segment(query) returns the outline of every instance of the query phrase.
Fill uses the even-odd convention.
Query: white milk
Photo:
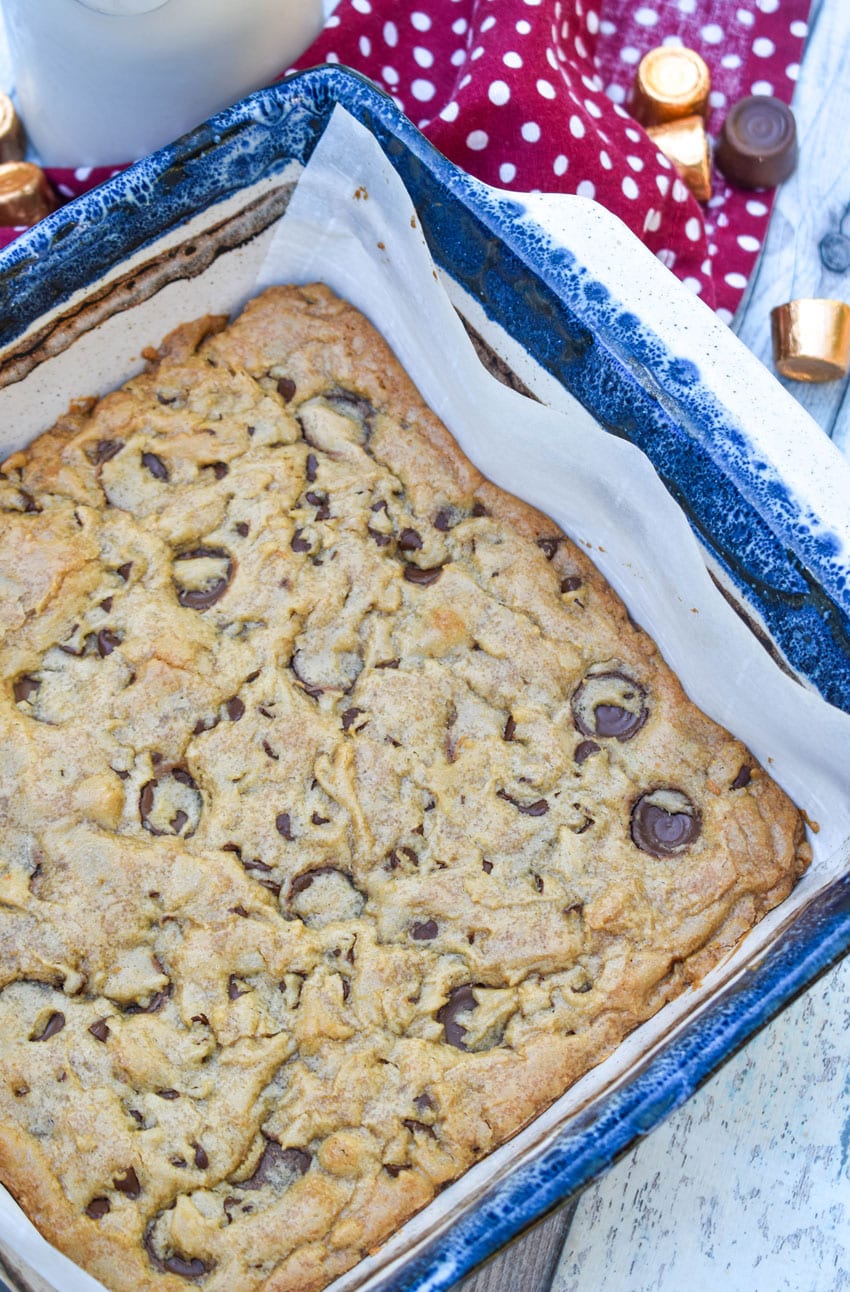
[[[249,92],[269,83],[289,66],[317,35],[322,25],[322,0],[2,0],[15,76],[19,110],[31,142],[44,164],[76,166],[119,163],[133,160],[166,143]]]

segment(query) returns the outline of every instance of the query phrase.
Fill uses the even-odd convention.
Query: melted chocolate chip
[[[107,613],[110,613],[113,607],[113,603],[114,599],[113,596],[108,596],[99,603],[99,607]]]
[[[563,535],[548,536],[540,537],[536,540],[537,545],[543,552],[547,560],[553,560],[561,543],[564,541]]]
[[[367,527],[367,532],[379,547],[387,547],[391,542],[391,536],[377,531],[370,527]]]
[[[88,1029],[89,1033],[93,1035],[98,1041],[105,1043],[110,1034],[110,1029],[107,1024],[106,1017],[94,1022]]]
[[[123,1007],[123,1012],[128,1015],[153,1014],[158,1012],[173,993],[173,984],[169,983],[166,988],[153,993],[148,1004],[144,1006],[136,1002],[132,1002]]]
[[[290,899],[309,888],[315,878],[321,875],[334,873],[345,874],[336,867],[331,865],[323,865],[303,872],[292,880],[289,893]]]
[[[397,669],[400,664],[400,660],[397,658],[378,662],[374,665],[375,669]]]
[[[227,476],[229,472],[229,467],[227,463],[220,461],[211,464],[211,468],[217,481],[220,480]]]
[[[516,730],[516,723],[512,715],[509,715],[504,728],[503,735],[503,739],[508,742],[513,740]]]
[[[274,1182],[274,1177],[282,1170],[302,1176],[308,1171],[312,1161],[310,1153],[304,1150],[292,1147],[283,1150],[280,1144],[271,1139],[267,1139],[262,1154],[255,1170],[248,1179],[240,1182],[238,1188],[245,1190],[254,1190]]]
[[[681,791],[664,789],[651,791],[642,795],[636,800],[631,813],[631,839],[639,849],[657,858],[665,858],[679,855],[694,843],[701,831],[701,816],[689,799]]]
[[[444,1027],[445,1042],[463,1051],[467,1049],[465,1042],[466,1030],[457,1020],[457,1015],[474,1010],[477,1005],[471,984],[465,984],[452,990],[449,994],[446,1004],[438,1010],[435,1017]]]
[[[403,568],[403,575],[406,581],[421,586],[429,586],[438,580],[443,570],[443,566],[425,568],[406,563]]]
[[[404,1171],[412,1168],[407,1164],[394,1164],[384,1163],[383,1168],[391,1178],[397,1178]]]
[[[13,686],[13,690],[14,698],[17,703],[28,700],[39,691],[40,681],[32,676],[24,675],[15,682]]]
[[[139,813],[142,824],[149,833],[158,836],[169,834],[180,835],[188,823],[191,828],[185,831],[185,838],[194,833],[201,810],[201,796],[189,772],[182,768],[172,768],[158,773],[156,777],[143,784],[139,797]],[[155,820],[159,796],[164,795],[163,801],[167,807],[170,797],[168,784],[170,780],[193,791],[191,805],[187,800],[187,796],[182,796],[186,807],[192,807],[195,818],[193,823],[184,807],[175,808],[175,815],[167,820],[167,829],[162,824],[161,811],[159,817],[160,824]],[[152,755],[152,761],[156,767],[161,760]]]
[[[414,923],[410,927],[410,932],[413,939],[419,941],[426,941],[433,940],[438,935],[438,924],[432,919],[425,922]]]
[[[124,446],[124,440],[102,439],[86,451],[88,459],[95,465],[99,465],[110,460],[118,454]]]
[[[407,527],[403,529],[399,535],[398,544],[402,550],[407,551],[420,550],[423,546],[423,541],[421,536],[415,529]]]
[[[503,790],[497,790],[497,796],[512,804],[520,813],[534,817],[538,817],[546,814],[549,810],[549,802],[545,799],[540,799],[529,804],[524,804],[520,802]]]
[[[311,822],[317,826],[326,824],[330,822],[330,818],[324,817],[319,813],[314,811],[311,817]]]
[[[249,993],[251,988],[245,985],[243,980],[234,974],[230,974],[228,980],[228,996],[230,1000],[235,1000]]]
[[[292,400],[296,393],[296,385],[294,381],[287,376],[278,380],[277,385],[277,392],[284,401],[288,403]]]
[[[249,522],[241,521],[235,524],[234,527],[235,532],[241,537],[246,538],[250,530]]]
[[[232,558],[223,548],[202,546],[177,555],[174,560],[175,567],[181,562],[199,560],[213,560],[224,565],[224,570],[218,577],[214,578],[203,588],[183,587],[175,578],[179,605],[199,611],[208,609],[221,599],[227,590],[232,579],[234,568]]]
[[[66,1020],[63,1012],[55,1011],[50,1015],[41,1031],[37,1034],[32,1034],[29,1039],[32,1041],[44,1041],[48,1040],[63,1030]]]
[[[101,658],[104,658],[112,653],[121,643],[122,639],[121,635],[107,628],[99,630],[96,636],[96,645],[97,651]]]
[[[623,742],[631,739],[642,729],[649,715],[644,689],[629,676],[617,670],[589,674],[572,695],[571,707],[575,725],[582,734],[589,737],[614,738]]]
[[[342,717],[342,723],[343,731],[347,732],[352,725],[356,720],[358,716],[365,711],[356,707],[352,707],[343,712]]]
[[[267,740],[262,740],[262,747],[267,756],[274,761],[278,761],[280,756],[277,752],[275,752]]]
[[[188,815],[183,809],[178,809],[170,823],[171,828],[175,835],[179,835],[184,826],[188,820]]]
[[[423,1092],[415,1098],[414,1103],[417,1109],[422,1112],[435,1110],[435,1105],[433,1100],[427,1092]]]
[[[594,754],[600,751],[600,747],[594,740],[584,740],[579,743],[574,752],[574,759],[577,765],[581,765],[590,757]]]
[[[172,1088],[163,1088],[155,1091],[157,1096],[167,1101],[173,1101],[179,1099],[180,1095],[178,1091]]]
[[[289,813],[284,812],[277,814],[275,823],[277,831],[282,837],[288,841],[293,841],[295,837],[292,832],[291,819]]]
[[[567,576],[560,581],[559,589],[562,594],[574,591],[583,586],[583,580],[578,576]]]
[[[113,1178],[113,1185],[116,1190],[131,1198],[139,1198],[141,1191],[141,1187],[135,1169],[131,1166],[124,1171],[123,1175]]]
[[[735,778],[731,784],[730,788],[734,790],[746,787],[751,783],[753,767],[744,763],[739,770]]]
[[[293,551],[297,553],[306,553],[310,551],[312,546],[311,541],[303,537],[303,530],[297,527],[290,542],[290,546]]]
[[[141,456],[142,465],[156,478],[162,481],[168,481],[170,477],[167,466],[157,454],[150,452],[144,452]]]
[[[457,522],[452,510],[446,508],[438,511],[434,519],[434,524],[435,528],[442,532],[448,532]]]
[[[402,1123],[410,1132],[414,1134],[418,1133],[427,1135],[430,1138],[436,1138],[435,1132],[432,1126],[418,1120],[410,1118],[403,1118]]]
[[[306,478],[308,482],[312,483],[316,481],[318,466],[318,462],[314,453],[308,453],[306,461]]]
[[[89,1202],[85,1209],[86,1215],[93,1220],[98,1220],[110,1212],[111,1206],[108,1197],[96,1197]]]
[[[242,718],[245,712],[245,706],[240,697],[235,696],[225,702],[225,708],[228,716],[231,721],[236,722]]]
[[[202,1146],[198,1142],[193,1142],[192,1146],[194,1150],[194,1164],[197,1169],[202,1170],[206,1170],[209,1165],[208,1155]]]
[[[173,1254],[164,1260],[163,1266],[166,1271],[185,1278],[192,1279],[199,1278],[210,1272],[212,1265],[198,1258],[188,1259],[180,1255]]]
[[[486,506],[480,500],[476,500],[473,504],[471,515],[475,518],[489,517],[490,513]]]

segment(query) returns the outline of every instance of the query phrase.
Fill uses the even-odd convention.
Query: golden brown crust
[[[489,484],[460,452],[372,328],[349,306],[318,285],[265,292],[228,328],[218,316],[187,324],[168,337],[143,373],[97,403],[75,405],[57,426],[7,463],[0,484],[0,822],[0,1175],[48,1237],[113,1289],[317,1292],[614,1049],[625,1034],[708,970],[791,887],[809,857],[798,812],[742,745],[700,713],[588,559],[544,516]]]

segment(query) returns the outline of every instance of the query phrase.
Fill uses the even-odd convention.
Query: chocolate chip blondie
[[[382,1241],[441,1188],[531,1119],[655,1011],[707,971],[791,887],[810,857],[798,811],[740,743],[699,712],[596,569],[550,520],[483,480],[423,402],[382,339],[354,309],[320,286],[272,288],[232,322],[209,317],[179,328],[120,391],[74,405],[58,424],[4,464],[0,481],[0,1177],[49,1239],[112,1289],[316,1292]]]

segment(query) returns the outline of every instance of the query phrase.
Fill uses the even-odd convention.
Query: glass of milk
[[[89,166],[127,162],[165,144],[249,92],[269,83],[292,63],[314,39],[322,26],[322,0],[1,0],[14,69],[18,107],[32,145],[44,165]]]

